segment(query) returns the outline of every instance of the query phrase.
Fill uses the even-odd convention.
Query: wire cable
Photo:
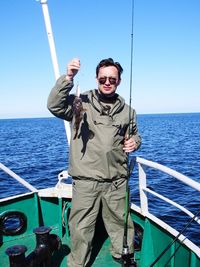
[[[198,210],[198,211],[185,226],[173,240],[160,254],[154,261],[150,266],[151,267],[153,267],[160,259],[167,251],[173,244],[177,241],[181,234],[183,234],[183,233],[195,219],[198,215],[200,212],[200,210]],[[174,252],[173,257],[175,254]],[[176,251],[177,253],[177,250]]]

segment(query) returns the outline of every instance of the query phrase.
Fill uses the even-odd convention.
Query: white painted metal
[[[138,157],[136,157],[136,162],[138,163],[139,175],[139,181],[140,203],[140,207],[132,203],[131,205],[131,209],[139,213],[153,221],[167,231],[173,235],[174,237],[178,236],[179,232],[163,221],[149,212],[148,209],[148,198],[146,193],[144,192],[148,192],[154,195],[175,206],[184,212],[192,218],[195,216],[195,215],[182,206],[148,188],[147,187],[146,174],[143,167],[146,166],[159,170],[170,175],[184,183],[197,190],[200,191],[200,183],[199,183],[180,173],[160,164]],[[200,248],[197,246],[183,235],[180,235],[178,239],[189,248],[199,257],[200,257]],[[200,218],[195,218],[196,222],[200,223]]]
[[[148,188],[142,190],[148,192],[157,197],[172,205],[176,207],[184,212],[192,218],[196,215],[194,214],[193,213],[189,211],[185,208],[177,203],[173,201],[168,198],[164,197],[163,195],[159,194],[156,192]],[[198,223],[200,224],[200,219],[196,218],[194,220]]]
[[[11,200],[17,200],[17,198],[19,198],[33,194],[35,192],[27,192],[29,193],[25,193],[17,195],[7,197],[0,199],[0,203],[3,202],[5,202]]]
[[[196,216],[184,207],[177,203],[159,194],[148,188],[147,187],[147,181],[146,174],[144,170],[143,166],[147,166],[161,171],[172,176],[180,181],[197,190],[198,191],[200,191],[200,183],[199,183],[180,173],[167,167],[157,163],[138,157],[136,157],[136,162],[138,163],[139,173],[139,184],[140,202],[140,206],[141,214],[148,217],[150,214],[148,210],[148,201],[147,192],[152,194],[168,203],[170,203],[184,212],[192,218]],[[194,220],[200,224],[200,220],[197,216]]]
[[[33,192],[37,192],[37,189],[31,185],[23,179],[8,168],[4,165],[1,162],[0,165],[0,169],[1,169],[15,179],[21,184],[23,185],[31,191]]]
[[[60,77],[60,75],[58,63],[56,52],[55,44],[52,30],[50,18],[48,9],[47,0],[41,0],[40,2],[42,6],[43,13],[45,22],[46,30],[47,33],[50,50],[52,62],[53,64],[54,72],[56,80]],[[67,137],[68,143],[68,145],[70,145],[70,141],[71,135],[70,126],[68,122],[64,120],[64,124]]]
[[[49,42],[49,44],[51,55],[53,66],[54,70],[55,78],[58,79],[60,75],[59,70],[58,62],[56,52],[54,39],[52,31],[51,23],[49,13],[47,4],[47,0],[41,0],[42,8],[45,22],[46,30]]]
[[[193,188],[199,191],[200,191],[200,183],[197,182],[182,174],[165,166],[158,163],[153,162],[139,157],[137,157],[136,160],[138,163],[151,167],[155,169],[157,169],[174,177],[179,180]]]
[[[44,189],[40,189],[38,192],[38,195],[41,197],[52,198],[66,198],[71,199],[72,197],[72,186],[71,184],[67,184],[63,183],[62,186],[58,187],[48,188]]]
[[[140,200],[141,208],[141,212],[144,216],[147,215],[148,211],[148,200],[147,195],[144,190],[144,188],[145,190],[147,185],[146,178],[146,174],[141,164],[138,164],[139,172],[139,186]]]

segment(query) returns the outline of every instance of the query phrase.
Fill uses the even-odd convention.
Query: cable
[[[198,210],[198,211],[191,219],[182,230],[174,239],[160,254],[149,267],[153,267],[160,259],[167,251],[173,244],[177,241],[181,234],[183,234],[183,233],[195,219],[198,215],[200,212],[200,210]],[[173,257],[175,254],[174,252],[174,254]]]

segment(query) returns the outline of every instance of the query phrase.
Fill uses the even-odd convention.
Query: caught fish
[[[80,89],[79,85],[77,85],[76,92],[76,96],[73,103],[73,112],[75,119],[74,126],[73,126],[75,130],[75,134],[73,139],[76,139],[77,138],[80,125],[81,122],[83,118],[84,111],[83,107],[82,100],[80,97]]]

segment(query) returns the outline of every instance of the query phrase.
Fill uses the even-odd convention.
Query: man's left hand
[[[133,152],[133,151],[137,149],[137,145],[133,137],[132,137],[128,139],[125,139],[124,144],[123,150],[127,153]]]

